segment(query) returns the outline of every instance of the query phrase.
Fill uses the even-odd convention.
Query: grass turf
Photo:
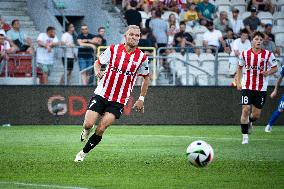
[[[0,127],[0,188],[62,188],[68,186],[84,188],[111,188],[115,189],[154,188],[180,189],[185,188],[233,188],[258,188],[284,188],[284,127],[274,127],[272,133],[264,133],[264,127],[255,127],[249,145],[241,145],[240,128],[235,126],[114,126],[108,129],[101,143],[86,158],[84,162],[78,164],[73,162],[75,155],[84,145],[78,141],[81,130],[80,126],[17,126],[13,127]],[[196,168],[188,164],[185,153],[187,146],[193,141],[199,139],[204,140],[211,144],[215,153],[214,161],[208,168]],[[35,185],[26,185],[30,183]]]

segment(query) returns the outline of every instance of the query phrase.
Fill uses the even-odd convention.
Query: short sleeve
[[[242,67],[245,65],[244,52],[244,50],[241,55],[242,56],[239,56],[238,64],[241,68]]]
[[[60,41],[59,40],[57,37],[56,35],[53,41],[54,42],[56,43]]]
[[[268,60],[268,64],[270,68],[276,67],[277,65],[278,60],[277,60],[272,52],[271,53],[271,54]]]
[[[140,67],[138,71],[138,75],[141,76],[145,76],[149,75],[149,63],[148,58],[147,56],[143,62],[142,62]]]
[[[44,41],[44,33],[40,33],[37,39],[37,40]]]
[[[4,49],[7,50],[11,48],[10,43],[9,42],[5,40],[4,43]]]
[[[111,46],[109,46],[98,58],[98,64],[103,65],[105,65],[109,63],[111,55]]]

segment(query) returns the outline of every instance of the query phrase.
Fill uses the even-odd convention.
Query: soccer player
[[[120,117],[123,111],[124,107],[132,93],[133,86],[138,75],[144,78],[141,88],[140,98],[135,102],[134,107],[138,113],[139,112],[144,111],[144,99],[147,92],[149,79],[149,74],[148,57],[137,47],[140,37],[140,31],[139,26],[129,25],[125,34],[125,44],[110,45],[99,57],[94,64],[94,69],[96,76],[100,80],[92,98],[90,100],[83,125],[83,130],[81,134],[81,142],[88,140],[83,149],[76,155],[75,162],[83,161],[85,157],[89,152],[92,149],[100,142],[105,131],[114,121]],[[88,139],[91,130],[100,114],[102,117],[96,128],[95,133]],[[106,71],[101,71],[101,65],[107,65]]]
[[[262,108],[263,108],[265,101],[268,82],[269,77],[268,76],[276,72],[277,72],[277,61],[273,53],[268,51],[261,48],[263,43],[264,35],[262,32],[256,31],[252,37],[252,48],[249,49],[242,52],[239,61],[239,66],[238,66],[236,79],[237,85],[237,89],[242,91],[241,102],[242,106],[241,123],[241,130],[243,137],[242,144],[248,144],[248,137],[249,131],[252,127],[252,123],[260,117]]]
[[[283,94],[279,102],[279,104],[277,108],[273,113],[265,129],[265,132],[271,132],[272,130],[272,126],[278,118],[280,115],[282,111],[283,113],[284,109],[284,94]],[[280,73],[280,76],[277,81],[275,85],[275,87],[273,91],[270,96],[271,98],[275,98],[277,94],[279,85],[280,85],[284,76],[284,66],[282,66],[282,69]]]

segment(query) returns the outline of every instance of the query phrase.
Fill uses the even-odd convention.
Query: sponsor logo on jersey
[[[112,66],[110,70],[117,73],[123,74],[127,76],[132,76],[136,75],[132,72],[124,70],[118,68],[113,66],[113,68]]]

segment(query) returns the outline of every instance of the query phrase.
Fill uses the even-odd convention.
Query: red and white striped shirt
[[[148,57],[137,47],[133,52],[129,53],[126,50],[124,44],[120,44],[116,45],[111,45],[100,55],[98,59],[98,63],[101,64],[107,65],[106,72],[102,79],[100,81],[94,93],[103,97],[109,101],[114,101],[125,105],[127,102],[132,92],[133,87],[137,77],[137,75],[144,76],[149,75]]]
[[[277,66],[277,61],[273,53],[263,49],[258,53],[257,54],[253,52],[252,48],[249,49],[244,51],[243,51],[240,57],[239,62],[239,66],[243,68],[242,87],[242,89],[246,89],[260,91],[266,91],[267,89],[268,82],[269,78],[269,76],[265,76],[259,73],[262,71],[266,71],[271,69],[272,68]]]

